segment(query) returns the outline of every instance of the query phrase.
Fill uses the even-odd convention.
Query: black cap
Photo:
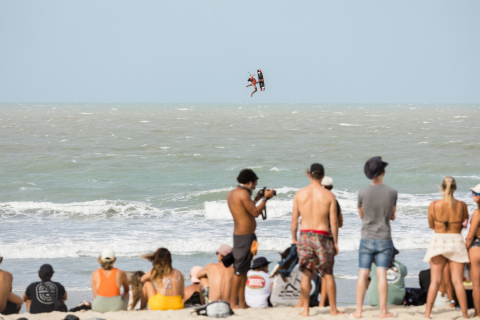
[[[381,175],[388,164],[388,163],[381,160],[383,159],[379,156],[375,157],[373,157],[368,160],[365,164],[364,168],[364,172],[368,179],[373,179]]]
[[[52,266],[48,264],[45,264],[41,266],[39,271],[40,275],[45,276],[52,276],[54,272],[53,268]]]
[[[252,269],[256,269],[262,267],[272,262],[270,261],[269,261],[264,257],[259,257],[255,259],[254,259],[252,267]]]
[[[322,164],[318,163],[313,163],[310,168],[310,172],[311,174],[324,175],[324,168]]]

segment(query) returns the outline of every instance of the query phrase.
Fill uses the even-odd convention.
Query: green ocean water
[[[274,105],[197,104],[0,104],[0,175],[0,214],[2,226],[0,254],[5,257],[5,265],[22,270],[13,287],[22,288],[35,279],[36,268],[44,261],[55,261],[65,275],[65,286],[74,290],[88,290],[90,266],[95,267],[95,258],[105,246],[112,247],[129,269],[149,267],[138,256],[162,246],[169,248],[175,255],[176,262],[186,274],[193,264],[203,265],[213,259],[213,252],[222,243],[230,243],[233,226],[225,201],[228,191],[236,185],[236,176],[241,169],[251,167],[260,178],[259,185],[277,188],[278,196],[268,204],[269,220],[259,221],[258,232],[261,253],[273,257],[290,244],[290,216],[294,191],[309,183],[304,171],[313,161],[324,164],[327,175],[333,178],[335,191],[345,216],[345,224],[340,233],[340,252],[335,271],[338,279],[355,279],[361,225],[356,210],[356,191],[369,183],[363,173],[363,164],[370,156],[382,156],[389,164],[384,182],[399,190],[398,216],[392,227],[395,245],[402,253],[412,279],[425,266],[420,260],[431,236],[426,217],[428,204],[439,197],[438,188],[446,174],[455,177],[458,185],[457,198],[467,202],[471,211],[474,207],[467,190],[480,182],[480,105],[367,105],[278,104]]]

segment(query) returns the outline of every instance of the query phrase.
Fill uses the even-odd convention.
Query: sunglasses
[[[480,193],[478,193],[474,191],[472,191],[472,195],[479,196],[480,196]]]

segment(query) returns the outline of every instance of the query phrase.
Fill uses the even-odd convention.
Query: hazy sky
[[[50,0],[0,0],[0,102],[235,102],[273,103],[277,102],[356,103],[406,102],[417,103],[480,103],[480,1],[407,0],[397,1],[318,1],[287,1],[151,0]],[[259,68],[264,71],[266,90],[250,97],[251,88],[245,89],[249,73]]]

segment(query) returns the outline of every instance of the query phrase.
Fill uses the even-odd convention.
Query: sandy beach
[[[66,314],[74,314],[82,320],[93,319],[98,318],[108,320],[125,320],[129,319],[142,320],[165,319],[179,319],[177,320],[197,318],[203,319],[204,317],[194,314],[192,309],[185,309],[177,311],[126,311],[103,313],[105,314],[90,311],[73,313],[61,313],[57,312],[33,315],[26,313],[20,315],[8,316],[2,316],[6,320],[16,320],[22,316],[30,320],[60,320],[65,318]],[[298,316],[299,310],[292,308],[270,308],[266,309],[258,309],[236,310],[232,319],[253,319],[261,320],[274,319],[278,320],[287,319],[303,319],[303,317]],[[398,313],[397,319],[424,319],[423,316],[425,310],[425,306],[410,307],[396,306],[392,306],[389,310],[394,313]],[[355,306],[339,307],[339,309],[347,314],[334,317],[330,316],[330,308],[310,308],[310,317],[326,319],[348,319],[348,313],[354,312]],[[434,308],[432,315],[432,319],[457,319],[461,318],[461,312],[458,310],[453,310],[449,308]],[[379,319],[379,309],[376,307],[365,306],[364,309],[363,319]],[[470,317],[473,317],[473,308],[469,313]]]

